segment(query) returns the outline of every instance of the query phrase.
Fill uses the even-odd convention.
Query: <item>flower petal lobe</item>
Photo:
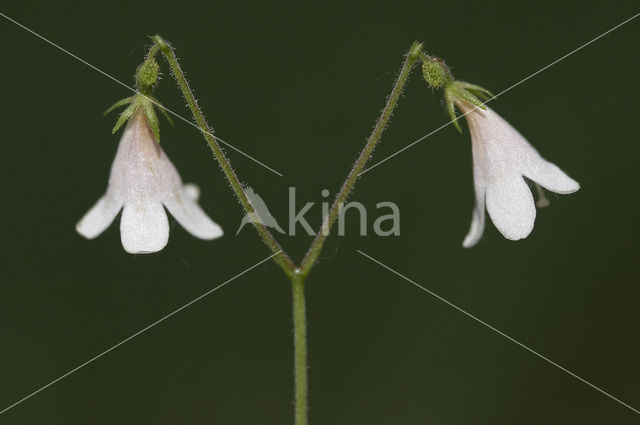
[[[523,171],[524,176],[550,191],[561,194],[568,194],[577,191],[580,187],[579,183],[570,177],[554,164],[545,160],[541,157],[538,157],[538,160],[530,162]]]
[[[476,195],[476,203],[473,210],[472,217],[472,221],[470,229],[463,242],[463,248],[471,248],[477,244],[483,235],[485,224],[485,195],[484,192]]]
[[[184,186],[180,192],[172,194],[163,200],[164,204],[174,218],[192,235],[201,239],[210,240],[223,236],[223,231],[219,225],[212,221],[197,203],[194,191],[192,186]]]
[[[108,195],[104,195],[97,202],[83,217],[76,225],[76,231],[86,238],[89,239],[93,239],[99,235],[111,224],[122,207],[122,202]]]
[[[533,228],[536,215],[536,210],[532,193],[525,181],[520,175],[509,175],[491,182],[487,188],[486,201],[487,209],[492,221],[496,227],[506,239],[517,240],[525,238],[530,234]]]
[[[169,230],[169,226],[167,216],[165,210],[160,202],[153,201],[151,202],[144,202],[125,204],[123,211],[120,228],[122,245],[127,252],[137,254],[158,252],[164,248],[168,242]]]

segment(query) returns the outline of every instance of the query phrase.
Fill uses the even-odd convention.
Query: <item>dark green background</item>
[[[540,212],[533,235],[518,243],[507,241],[489,224],[480,245],[468,251],[460,247],[470,221],[473,197],[469,135],[448,127],[362,177],[352,199],[365,203],[376,218],[374,203],[391,200],[401,207],[401,237],[356,236],[353,224],[347,237],[331,237],[308,283],[311,424],[636,424],[640,416],[354,252],[359,248],[636,408],[640,408],[638,245],[638,48],[640,20],[635,20],[500,97],[491,104],[545,155],[579,181],[583,188],[571,196],[552,196],[550,207]],[[370,131],[411,41],[422,40],[428,52],[445,57],[458,77],[499,92],[638,12],[636,2],[479,2],[291,3],[93,3],[81,1],[3,4],[3,12],[127,84],[143,55],[148,36],[158,32],[173,43],[203,108],[218,135],[286,175],[280,178],[236,153],[227,151],[239,175],[269,203],[272,213],[286,226],[288,186],[296,186],[299,202],[321,201],[320,190],[329,189],[333,196]],[[132,256],[122,251],[117,223],[93,242],[82,239],[73,226],[104,191],[119,135],[109,134],[117,116],[101,117],[104,109],[129,91],[0,17],[1,60],[0,243],[0,410],[269,255],[251,228],[233,236],[243,215],[197,130],[183,123],[162,126],[163,146],[185,179],[200,184],[202,206],[226,231],[224,238],[210,243],[193,238],[173,221],[169,246],[159,254]],[[2,424],[292,424],[292,345],[289,284],[274,263],[265,264],[0,416]],[[415,72],[374,160],[383,158],[446,122],[439,94],[427,89]],[[190,117],[168,71],[156,93],[165,105]],[[301,259],[310,237],[280,237],[291,256]],[[321,210],[317,203],[311,216],[317,225]]]

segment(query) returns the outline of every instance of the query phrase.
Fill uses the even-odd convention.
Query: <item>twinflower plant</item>
[[[484,228],[485,204],[496,227],[509,239],[521,239],[531,232],[535,215],[535,206],[525,178],[538,183],[546,189],[560,193],[569,193],[578,189],[578,184],[554,165],[544,160],[522,136],[479,100],[491,94],[481,87],[455,80],[443,60],[423,53],[421,43],[415,42],[409,48],[391,92],[370,136],[345,179],[328,211],[323,212],[323,221],[302,261],[298,264],[294,263],[261,220],[249,220],[292,285],[294,340],[294,421],[296,425],[306,425],[308,421],[307,336],[305,297],[305,282],[317,261],[330,230],[337,220],[358,179],[381,139],[414,66],[421,62],[424,79],[432,88],[443,89],[447,108],[457,128],[456,107],[465,114],[472,134],[476,204],[471,230],[465,241],[464,246],[472,246],[480,239]],[[165,110],[151,95],[159,77],[158,53],[165,57],[172,74],[198,126],[242,208],[244,217],[254,217],[258,215],[241,182],[209,126],[182,71],[172,46],[159,36],[154,36],[146,58],[136,71],[136,94],[115,104],[113,108],[128,105],[117,121],[114,132],[127,122],[111,171],[107,192],[78,224],[77,229],[84,237],[93,238],[109,226],[119,211],[124,210],[120,223],[123,246],[130,253],[154,252],[164,248],[168,239],[168,225],[164,207],[192,234],[203,239],[213,239],[222,235],[222,230],[197,205],[197,188],[183,184],[180,176],[159,145],[160,130],[154,107]]]

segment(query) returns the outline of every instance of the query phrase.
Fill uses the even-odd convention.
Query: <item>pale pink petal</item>
[[[195,201],[198,201],[200,196],[200,190],[198,186],[196,184],[192,183],[186,183],[183,187],[183,189],[189,197]]]
[[[201,239],[211,240],[222,236],[223,232],[220,226],[211,220],[200,207],[194,198],[193,188],[184,188],[180,192],[171,194],[163,200],[164,204],[174,218],[191,234]]]
[[[105,195],[99,199],[95,205],[89,210],[77,224],[76,227],[77,232],[88,239],[93,239],[103,232],[112,222],[122,207],[122,202],[109,195]]]
[[[463,247],[468,248],[475,246],[479,241],[483,234],[485,225],[485,193],[484,188],[480,188],[480,192],[476,186],[476,201],[472,215],[472,220],[470,229],[463,242]]]
[[[139,112],[130,119],[123,133],[111,170],[109,181],[109,189],[123,199],[125,203],[132,203],[139,202],[143,199],[155,199],[160,201],[171,192],[181,190],[182,182],[178,172],[161,147],[156,141],[143,114]]]
[[[463,247],[468,248],[472,247],[478,243],[483,234],[485,225],[485,202],[486,198],[487,174],[486,166],[488,165],[481,145],[477,143],[472,143],[473,157],[473,170],[475,197],[475,203],[472,215],[472,220],[470,229],[463,242]]]
[[[529,162],[522,171],[526,177],[548,190],[561,194],[568,194],[577,191],[580,187],[579,183],[571,178],[558,167],[554,164],[538,156],[537,160]]]
[[[125,204],[121,220],[121,239],[124,250],[130,253],[152,253],[162,250],[166,245],[168,241],[169,231],[169,226],[166,213],[161,203],[156,201],[142,202],[129,204]]]
[[[516,240],[522,239],[528,236],[531,232],[533,228],[536,215],[536,210],[533,197],[530,189],[522,177],[518,175],[510,175],[493,181],[488,185],[486,198],[487,210],[495,226],[507,239]]]

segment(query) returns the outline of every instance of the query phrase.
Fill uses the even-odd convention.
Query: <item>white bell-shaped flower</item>
[[[525,178],[538,184],[549,191],[561,194],[568,194],[578,190],[580,185],[555,165],[545,160],[523,136],[495,112],[488,107],[484,110],[460,99],[456,99],[455,104],[464,113],[471,133],[473,161],[473,171],[476,200],[470,229],[463,243],[463,247],[472,247],[478,242],[483,233],[485,222],[485,206],[495,226],[507,239],[518,240],[527,237],[533,229],[536,215],[536,209],[533,196]]]
[[[76,229],[82,236],[91,239],[102,233],[112,222],[120,210],[123,209],[120,226],[122,246],[128,253],[150,253],[162,250],[168,242],[169,228],[165,207],[184,228],[196,237],[209,240],[223,236],[223,230],[207,216],[196,202],[200,191],[193,185],[184,185],[176,169],[155,139],[143,112],[139,109],[130,119],[121,138],[115,159],[112,165],[107,191],[77,224]]]

